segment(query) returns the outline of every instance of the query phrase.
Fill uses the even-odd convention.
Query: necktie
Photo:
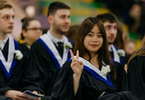
[[[57,42],[58,46],[58,51],[62,59],[63,53],[63,43],[61,42]]]
[[[113,51],[109,51],[110,55],[111,58],[114,59],[114,56]]]

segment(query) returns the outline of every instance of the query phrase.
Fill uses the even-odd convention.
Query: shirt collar
[[[56,45],[57,43],[58,42],[63,42],[63,39],[60,40],[53,36],[51,34],[48,30],[47,33],[47,34],[53,43],[54,42]]]
[[[2,40],[4,41],[0,40],[0,48],[2,51],[8,39],[8,35],[6,38],[7,39]]]
[[[7,43],[8,37],[7,35],[6,39],[2,40],[4,41],[0,40],[1,43],[2,41],[5,45],[6,41]]]
[[[111,45],[109,45],[109,51],[112,51]]]

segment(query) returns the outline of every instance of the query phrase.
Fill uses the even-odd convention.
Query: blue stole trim
[[[43,41],[40,37],[38,40],[47,50],[51,56],[57,68],[61,68],[57,60],[52,52],[48,47]]]
[[[7,71],[1,60],[0,61],[0,65],[6,76],[7,80],[7,82],[9,82],[14,68],[17,62],[17,58],[16,60],[14,56],[13,60],[9,73]],[[15,50],[19,50],[19,46],[18,41],[17,43],[14,39],[15,49]]]
[[[38,40],[47,50],[51,56],[55,64],[58,69],[61,68],[61,67],[58,62],[51,50],[49,48],[41,38],[38,39]],[[69,50],[68,53],[67,60],[71,58],[71,55]],[[71,42],[69,39],[67,40],[70,42]]]
[[[70,51],[68,51],[67,61],[68,60],[72,57],[71,56]],[[67,40],[71,43],[72,43],[70,39]],[[71,50],[72,50],[72,49],[71,48]]]
[[[112,63],[114,63],[114,59],[111,59]]]
[[[84,65],[84,69],[89,72],[89,73],[92,74],[94,77],[106,83],[107,85],[111,86],[112,88],[114,87],[110,78],[110,74],[107,75],[107,80],[106,80],[103,78],[97,73],[94,70],[91,69],[85,65]],[[69,59],[68,61],[72,61],[72,59]],[[107,81],[108,80],[108,81]]]
[[[122,60],[119,55],[120,62],[121,66],[123,64],[122,61]],[[113,45],[117,51],[118,50],[120,49],[114,45]]]

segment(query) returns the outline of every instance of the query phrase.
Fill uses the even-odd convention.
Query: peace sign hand
[[[74,72],[74,75],[80,77],[82,73],[83,68],[83,64],[82,61],[79,61],[79,51],[77,49],[76,58],[74,58],[74,55],[72,51],[70,49],[70,52],[72,60],[71,67]]]

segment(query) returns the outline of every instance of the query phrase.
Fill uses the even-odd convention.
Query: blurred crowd
[[[144,19],[145,13],[145,1],[143,0],[91,0],[82,1],[82,5],[84,2],[87,6],[91,3],[98,4],[96,3],[102,4],[101,9],[108,9],[101,12],[100,8],[95,8],[97,14],[89,15],[76,24],[71,21],[71,10],[73,7],[66,4],[70,1],[54,1],[47,5],[47,15],[43,15],[42,5],[38,4],[44,1],[26,0],[0,0],[0,99],[5,100],[78,100],[87,100],[91,98],[94,100],[144,100],[145,98],[144,94],[145,90],[144,80],[145,40],[144,36],[145,30],[145,23]],[[24,94],[24,90],[30,90],[32,94],[37,95],[37,98],[31,98]],[[38,94],[43,94],[43,96],[38,96]]]

